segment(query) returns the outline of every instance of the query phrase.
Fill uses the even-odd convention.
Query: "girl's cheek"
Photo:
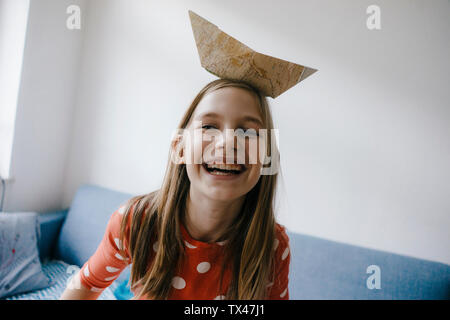
[[[203,161],[204,163],[206,159],[207,160],[215,156],[214,151],[214,146],[213,142],[209,141],[202,141],[202,146],[201,146],[203,158]]]
[[[200,141],[194,140],[193,149],[193,155],[192,157],[194,162],[192,163],[197,164],[199,164],[203,163],[202,158],[203,150],[202,143],[201,139]]]
[[[245,146],[246,152],[246,163],[248,164],[261,166],[262,164],[262,158],[260,157],[264,157],[264,152],[266,152],[264,145],[264,141],[259,138],[253,138],[251,139],[247,139]]]
[[[202,162],[202,144],[201,140],[196,137],[194,137],[193,132],[189,132],[191,133],[185,137],[185,157],[186,163],[187,165],[196,164],[201,164]]]
[[[256,141],[248,139],[246,139],[245,144],[245,152],[246,156],[245,163],[248,164],[253,165],[258,163],[258,152],[259,148]]]

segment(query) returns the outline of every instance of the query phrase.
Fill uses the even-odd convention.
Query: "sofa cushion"
[[[67,215],[68,209],[63,210],[44,213],[38,214],[38,219],[40,227],[40,236],[38,242],[39,251],[41,262],[45,262],[52,259],[56,245],[58,236],[59,233],[64,220]]]
[[[51,282],[43,273],[39,256],[37,241],[39,234],[39,226],[37,213],[33,212],[23,212],[9,213],[1,212],[0,218],[0,297],[8,296],[15,294],[48,287]]]
[[[55,255],[56,259],[62,260],[70,264],[81,266],[85,263],[96,250],[102,239],[108,222],[111,215],[121,204],[126,202],[132,195],[93,185],[81,185],[75,195],[60,232]]]
[[[42,270],[49,278],[53,279],[52,285],[50,287],[30,292],[19,294],[7,298],[4,300],[58,300],[61,296],[68,284],[72,275],[79,270],[79,268],[68,264],[62,261],[53,260],[47,262],[42,265]],[[116,299],[111,288],[106,288],[96,300],[116,300]]]
[[[363,299],[367,300],[382,299],[410,300],[415,299],[450,299],[450,266],[444,264],[371,249],[341,243],[306,235],[288,232],[291,250],[291,265],[289,283],[290,299]],[[373,277],[377,272],[379,276],[379,288],[373,286]]]

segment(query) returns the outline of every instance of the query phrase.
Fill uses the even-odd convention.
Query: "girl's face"
[[[233,200],[241,197],[248,193],[256,184],[260,178],[261,166],[258,155],[259,150],[258,145],[258,130],[264,128],[260,114],[257,98],[251,93],[243,89],[234,87],[226,87],[214,91],[204,96],[197,106],[186,129],[190,136],[184,148],[186,163],[187,172],[192,188],[209,198],[222,201]],[[242,129],[241,134],[235,130]],[[246,137],[241,140],[237,137]],[[235,164],[228,165],[231,161]],[[245,159],[241,156],[245,153]]]

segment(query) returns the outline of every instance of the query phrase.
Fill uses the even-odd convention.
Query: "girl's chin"
[[[215,187],[210,187],[204,188],[207,190],[204,190],[205,194],[209,199],[222,202],[233,201],[238,199],[242,197],[242,196],[246,194],[241,192],[235,188],[229,188],[217,186],[213,186]]]

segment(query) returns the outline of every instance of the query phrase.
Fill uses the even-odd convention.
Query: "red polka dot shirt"
[[[186,249],[186,254],[180,263],[179,271],[173,278],[171,284],[172,288],[169,299],[183,300],[187,299],[191,300],[196,299],[208,300],[213,299],[224,299],[231,279],[231,270],[227,269],[224,271],[222,288],[219,287],[223,255],[221,248],[225,242],[208,243],[196,240],[191,237],[183,225],[181,225],[181,233]],[[119,239],[120,227],[124,211],[123,206],[113,213],[109,221],[103,238],[96,251],[82,267],[80,273],[80,281],[83,286],[94,292],[101,292],[111,284],[128,264],[132,263],[129,253],[125,247],[126,256],[122,256],[119,251],[122,245]],[[289,240],[284,227],[276,223],[276,238],[274,242],[275,258],[275,278],[273,282],[267,284],[269,291],[268,299],[289,299],[288,279],[290,259]],[[157,245],[155,241],[149,250],[157,251]],[[137,294],[138,286],[133,292]]]

